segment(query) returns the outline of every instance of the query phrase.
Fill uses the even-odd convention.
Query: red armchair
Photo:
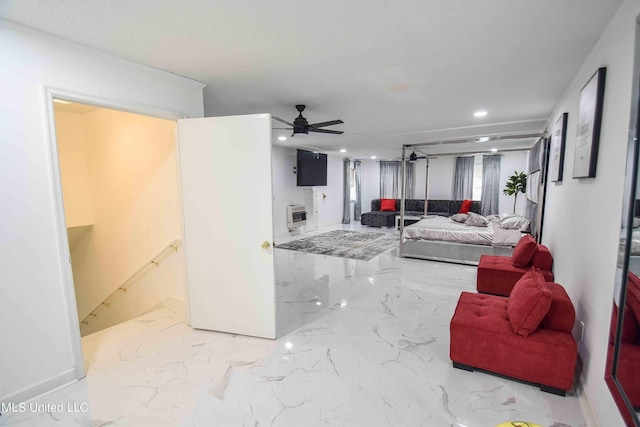
[[[551,282],[555,279],[552,272],[553,258],[548,248],[541,244],[537,244],[531,236],[527,235],[520,240],[511,257],[503,256],[481,255],[478,266],[477,275],[477,292],[505,296],[509,296],[516,282],[532,267],[540,269],[546,281]]]
[[[500,296],[462,292],[450,325],[450,356],[454,367],[472,371],[476,369],[488,371],[538,385],[542,391],[563,395],[572,388],[577,357],[577,345],[571,333],[575,320],[575,310],[563,286],[555,283],[547,283],[539,270],[534,268],[519,280],[509,298]]]

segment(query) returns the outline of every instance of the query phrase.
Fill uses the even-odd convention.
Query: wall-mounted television
[[[299,149],[297,151],[297,186],[327,186],[327,155]]]

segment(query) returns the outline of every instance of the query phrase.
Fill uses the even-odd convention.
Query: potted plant
[[[509,179],[503,192],[505,195],[510,196],[515,195],[513,212],[515,213],[517,198],[518,193],[526,193],[526,180],[527,176],[524,172],[520,172],[514,171],[514,173]]]

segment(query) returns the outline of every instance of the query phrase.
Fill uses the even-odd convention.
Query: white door
[[[275,283],[273,247],[271,149],[271,119],[269,114],[178,120],[178,128],[188,281],[188,295],[191,327],[275,339]]]

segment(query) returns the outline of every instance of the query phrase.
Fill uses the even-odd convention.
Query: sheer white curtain
[[[399,194],[400,173],[400,162],[392,161],[380,161],[380,198],[398,198]]]
[[[351,191],[351,161],[348,159],[344,159],[343,164],[343,211],[342,224],[350,224],[351,212],[350,206],[351,204],[351,199],[350,195]]]
[[[482,185],[482,203],[481,214],[485,216],[499,213],[500,175],[501,155],[484,155],[483,160]]]
[[[361,212],[362,208],[361,203],[361,185],[362,163],[358,159],[355,163],[354,177],[355,181],[355,191],[354,214],[354,220],[359,221],[361,218]]]
[[[399,199],[401,194],[402,182],[402,162],[398,161],[380,161],[380,198],[390,198]],[[414,166],[411,162],[406,162],[406,177],[405,198],[413,198],[415,193],[414,186]]]
[[[453,187],[453,200],[463,200],[467,199],[471,201],[473,193],[473,183],[474,161],[473,155],[468,157],[456,157],[456,164]]]
[[[415,194],[415,188],[414,175],[415,177],[414,168],[414,164],[409,161],[405,162],[406,166],[406,177],[405,198],[409,199],[413,199]],[[400,195],[400,190],[399,193]]]

